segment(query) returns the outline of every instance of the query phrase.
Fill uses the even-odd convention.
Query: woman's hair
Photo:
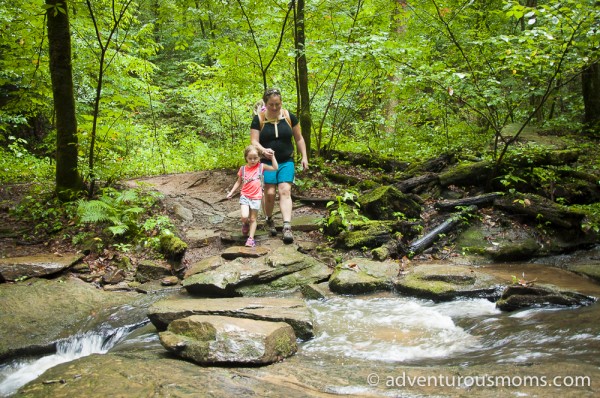
[[[280,97],[281,99],[281,93],[279,89],[270,88],[265,91],[263,97],[263,103],[265,103],[266,104],[271,96],[275,95]]]
[[[244,159],[247,159],[249,153],[254,151],[255,152],[259,155],[259,152],[257,148],[253,145],[248,145],[244,150]]]

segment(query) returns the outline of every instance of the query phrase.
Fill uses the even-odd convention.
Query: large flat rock
[[[154,303],[148,310],[148,317],[159,331],[164,331],[172,321],[194,315],[216,315],[276,322],[286,322],[293,328],[298,338],[308,339],[313,337],[313,325],[310,312],[303,299],[293,298],[253,297],[237,297],[235,298],[201,299],[195,298],[171,298]]]

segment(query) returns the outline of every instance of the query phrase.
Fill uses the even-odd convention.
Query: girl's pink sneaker
[[[254,248],[256,245],[255,240],[253,238],[249,237],[248,238],[245,244],[246,247],[250,247]]]

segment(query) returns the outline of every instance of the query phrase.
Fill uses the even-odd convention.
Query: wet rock
[[[26,278],[42,277],[55,274],[64,270],[72,266],[82,260],[84,256],[80,254],[73,254],[57,255],[49,254],[47,255],[40,255],[6,258],[0,259],[0,280],[9,281],[13,281]]]
[[[313,328],[311,315],[304,301],[300,299],[264,297],[245,298],[235,298],[206,299],[190,298],[171,298],[154,303],[148,310],[148,317],[159,331],[164,331],[172,321],[194,315],[216,315],[276,322],[285,322],[292,326],[297,336],[302,339],[310,339],[313,335]]]
[[[499,297],[498,289],[502,285],[502,281],[490,275],[479,272],[471,267],[465,266],[433,263],[425,264],[410,268],[395,280],[395,288],[402,294],[429,299],[436,301],[447,301],[461,297],[484,297],[488,298]]]
[[[161,344],[168,350],[178,356],[197,363],[205,365],[217,364],[222,365],[241,364],[264,365],[276,362],[292,355],[297,351],[296,336],[291,326],[283,322],[274,322],[218,316],[210,316],[194,315],[189,317],[176,320],[170,323],[166,332],[159,333]]]
[[[138,282],[143,283],[153,280],[158,280],[168,276],[172,275],[170,268],[162,264],[160,264],[150,260],[142,260],[138,265],[136,271],[135,278]]]
[[[328,282],[324,282],[317,284],[309,284],[302,286],[301,291],[304,298],[311,300],[318,300],[333,297],[334,293],[330,290]]]
[[[389,242],[392,238],[392,234],[393,230],[389,222],[369,221],[369,222],[362,224],[360,229],[342,232],[339,236],[336,245],[347,248],[372,248],[380,246]]]
[[[393,278],[397,276],[400,269],[399,263],[393,262],[382,262],[374,261],[362,258],[353,258],[337,266],[334,271],[329,281],[329,286],[332,292],[347,294],[358,294],[384,290],[390,290],[393,286]]]
[[[56,341],[74,334],[94,328],[94,320],[105,311],[114,311],[116,306],[127,303],[133,303],[139,295],[132,293],[108,293],[76,278],[52,279],[35,279],[13,284],[4,284],[0,290],[0,316],[2,324],[0,331],[0,359],[16,354],[50,352],[54,350]],[[136,322],[132,312],[126,322]]]
[[[556,306],[563,307],[568,307],[589,305],[595,302],[596,299],[576,292],[566,291],[559,291],[556,287],[548,285],[511,285],[504,290],[501,297],[496,303],[497,308],[504,311],[512,311],[525,308],[534,307],[552,307]]]

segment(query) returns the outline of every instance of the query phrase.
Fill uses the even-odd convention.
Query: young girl
[[[278,169],[278,163],[274,158],[271,165],[261,164],[257,147],[250,145],[244,149],[244,157],[247,164],[239,169],[237,180],[230,192],[226,195],[229,200],[241,185],[240,199],[242,227],[242,234],[248,237],[245,246],[251,247],[255,247],[254,235],[257,227],[257,218],[258,212],[261,206],[261,201],[263,194],[261,180],[262,175],[265,170],[273,171]]]

